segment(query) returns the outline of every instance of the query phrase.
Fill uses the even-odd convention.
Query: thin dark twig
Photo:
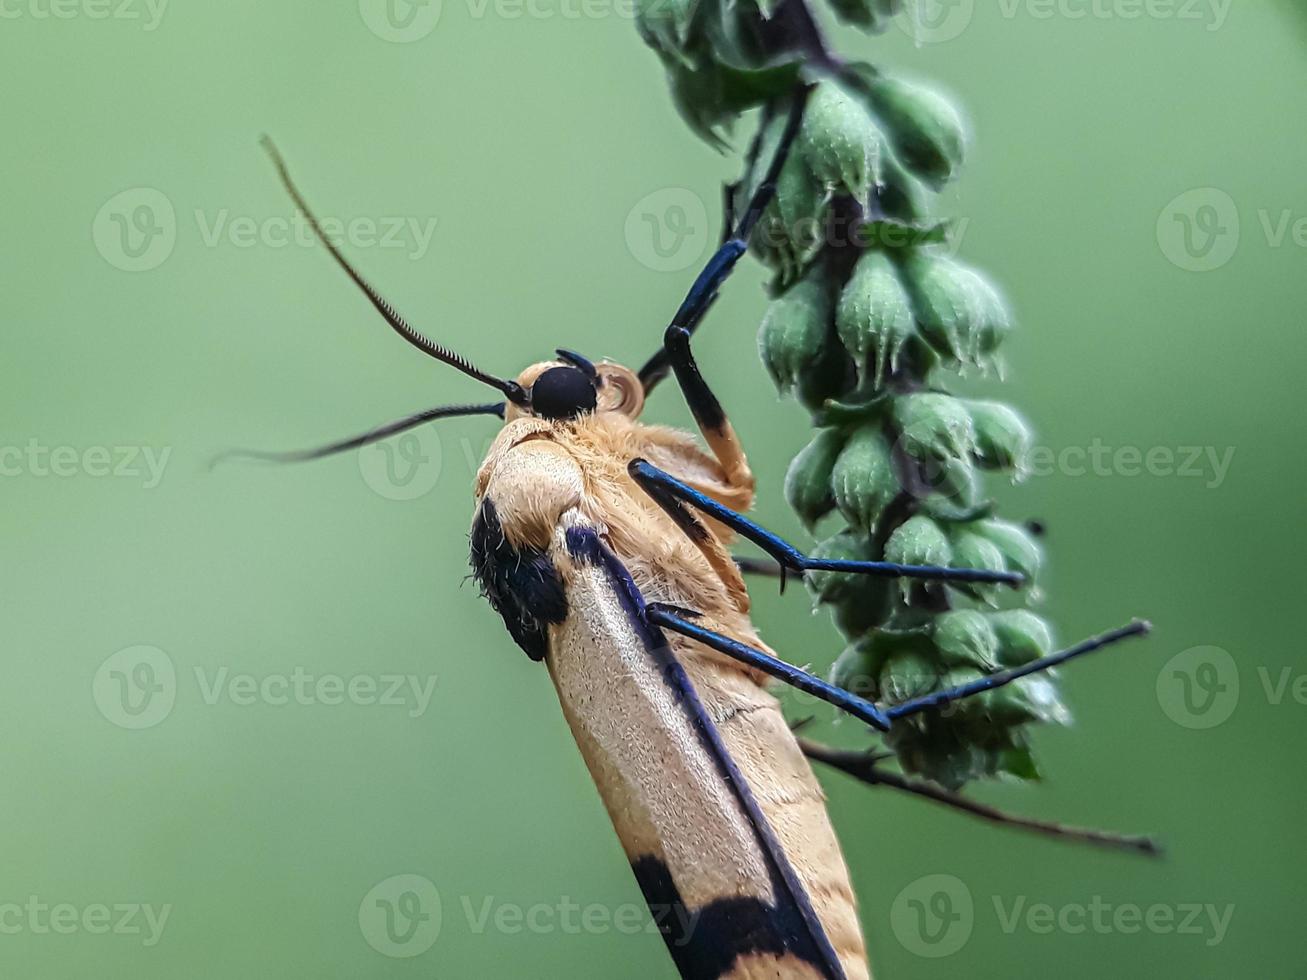
[[[1053,837],[1117,849],[1131,850],[1154,857],[1162,855],[1161,846],[1152,838],[1145,835],[1131,835],[1073,826],[1012,814],[933,784],[908,778],[876,767],[878,756],[862,751],[839,750],[801,737],[798,742],[805,755],[871,785],[884,785],[943,804],[996,824],[1009,826]]]

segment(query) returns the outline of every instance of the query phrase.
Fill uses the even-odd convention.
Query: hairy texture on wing
[[[491,447],[477,477],[476,498],[494,501],[508,542],[515,547],[547,548],[560,514],[574,507],[602,532],[611,549],[620,556],[650,600],[688,605],[747,629],[749,602],[744,583],[729,554],[730,532],[711,521],[712,539],[696,545],[631,479],[626,468],[633,459],[645,458],[734,510],[746,510],[752,503],[752,487],[731,486],[718,463],[687,434],[670,428],[643,425],[617,413],[602,413],[566,423],[553,423],[524,416],[506,424]]]
[[[684,432],[641,424],[618,414],[603,413],[562,424],[520,416],[503,427],[476,479],[478,502],[492,501],[506,542],[523,553],[544,552],[562,577],[569,604],[566,621],[548,626],[550,652],[545,656],[573,732],[647,895],[661,874],[660,861],[692,912],[715,900],[751,896],[765,903],[774,897],[757,886],[758,876],[738,867],[737,876],[754,884],[724,887],[721,866],[739,858],[739,834],[726,803],[696,800],[695,807],[719,807],[697,824],[682,797],[687,773],[667,772],[663,790],[639,766],[652,766],[657,777],[678,753],[667,745],[647,757],[618,733],[643,695],[628,691],[626,708],[614,694],[613,651],[604,647],[604,617],[578,599],[594,593],[576,580],[577,568],[559,544],[558,529],[569,520],[594,528],[627,568],[644,598],[689,607],[705,614],[704,625],[765,650],[749,619],[747,591],[729,555],[730,532],[710,521],[707,540],[695,543],[629,478],[627,464],[642,457],[731,508],[743,511],[752,503],[752,481],[734,486],[718,462]],[[674,636],[671,644],[807,894],[850,980],[870,976],[847,871],[825,808],[824,796],[761,674],[681,636]],[[809,967],[763,946],[739,956],[725,977],[789,979],[814,975]],[[716,874],[693,874],[696,852]],[[736,828],[723,837],[715,836],[725,825]]]

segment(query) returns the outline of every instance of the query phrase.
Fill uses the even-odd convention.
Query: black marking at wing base
[[[827,980],[845,980],[845,973],[808,896],[747,783],[712,722],[682,665],[672,653],[663,632],[644,616],[645,600],[621,560],[606,547],[593,528],[575,527],[566,532],[567,551],[576,561],[603,567],[650,656],[661,667],[664,680],[688,714],[704,746],[749,819],[767,863],[776,902],[730,898],[711,902],[704,908],[687,911],[668,868],[654,856],[639,859],[632,867],[679,970],[687,980],[713,980],[728,971],[738,957],[750,953],[792,956],[811,965]]]
[[[683,980],[717,980],[729,972],[738,958],[748,955],[793,955],[812,963],[798,951],[788,948],[776,926],[782,911],[756,898],[726,898],[717,900],[702,909],[688,910],[667,866],[655,856],[645,856],[633,863],[632,868],[659,931]]]
[[[482,503],[472,527],[470,540],[472,569],[483,594],[503,619],[512,639],[535,661],[543,660],[547,652],[547,626],[565,621],[568,609],[565,589],[552,560],[542,551],[533,548],[515,549],[507,542],[493,501],[487,498]]]

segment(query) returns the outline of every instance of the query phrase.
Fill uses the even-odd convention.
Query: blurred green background
[[[561,345],[635,364],[650,352],[717,227],[719,187],[739,166],[693,139],[672,110],[660,69],[618,1],[476,0],[386,12],[382,3],[6,0],[0,21],[5,207],[0,463],[4,513],[0,973],[6,977],[672,977],[660,939],[643,928],[639,895],[540,667],[527,661],[465,577],[471,477],[494,420],[458,420],[384,448],[300,468],[205,467],[213,453],[236,444],[289,448],[344,435],[435,403],[484,398],[485,391],[398,343],[318,249],[285,234],[291,211],[255,141],[273,133],[320,212],[346,221],[346,249],[416,323],[490,370],[510,373]],[[1292,626],[1303,546],[1301,438],[1307,135],[1299,117],[1307,70],[1295,15],[1272,4],[959,3],[873,38],[839,31],[841,50],[933,80],[961,99],[977,133],[972,163],[944,207],[967,221],[960,253],[1003,283],[1020,317],[1003,394],[1030,417],[1057,464],[1002,496],[1008,515],[1040,517],[1050,527],[1046,611],[1066,641],[1147,614],[1157,635],[1063,673],[1077,725],[1038,733],[1045,785],[977,787],[980,798],[1033,814],[1163,836],[1169,852],[1159,863],[1027,837],[835,776],[823,777],[854,876],[878,977],[1300,977],[1305,662]],[[807,438],[803,412],[774,398],[753,349],[764,300],[759,267],[747,262],[700,337],[699,355],[753,454],[761,520],[803,541],[779,493],[785,463]],[[797,589],[782,597],[756,588],[756,620],[775,648],[823,670],[838,652],[839,637]],[[927,928],[904,910],[942,890],[958,915]],[[671,386],[657,395],[650,418],[689,424]],[[819,712],[832,738],[855,745],[860,732]]]

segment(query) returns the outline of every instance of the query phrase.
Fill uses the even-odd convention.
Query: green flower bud
[[[988,280],[967,266],[942,254],[922,250],[915,253],[905,266],[905,284],[912,296],[919,330],[939,353],[960,365],[983,363],[981,355],[992,355],[1010,328],[1010,319],[1004,303]]]
[[[810,533],[818,520],[834,509],[835,503],[831,483],[832,470],[845,442],[845,436],[839,429],[821,429],[817,435],[794,459],[787,470],[784,486],[786,500],[799,516]]]
[[[916,175],[937,186],[953,179],[962,162],[966,145],[964,126],[959,113],[947,99],[926,87],[882,75],[870,80],[868,93],[872,108],[885,126],[897,156]]]
[[[913,254],[905,266],[905,283],[912,297],[918,326],[922,334],[941,355],[960,363],[968,362],[970,351],[979,346],[979,332],[982,315],[970,270],[942,254],[923,250]]]
[[[837,83],[829,80],[819,83],[807,103],[798,148],[814,175],[832,189],[842,189],[859,200],[865,200],[872,183],[880,183],[880,163],[883,153],[883,137],[866,107]]]
[[[893,582],[887,578],[862,576],[865,582],[860,591],[837,601],[831,605],[832,618],[836,626],[844,636],[851,638],[862,635],[884,624],[891,614],[895,593]]]
[[[637,0],[634,12],[636,25],[645,43],[663,55],[689,63],[687,56],[683,53],[688,37],[693,12],[696,5],[693,0]]]
[[[856,431],[849,440],[835,463],[832,474],[832,484],[836,505],[849,524],[861,532],[869,532],[873,530],[887,506],[901,490],[893,468],[890,445],[877,426],[869,425]]]
[[[990,360],[1012,329],[1012,317],[1005,301],[991,282],[977,273],[973,273],[977,281],[977,299],[980,309],[980,328],[978,338],[978,349],[981,354],[989,355]]]
[[[902,0],[830,0],[830,4],[838,19],[845,23],[854,25],[868,31],[881,31],[888,20],[902,9]]]
[[[894,594],[891,579],[847,572],[813,571],[805,573],[805,582],[815,604],[830,604],[837,627],[847,636],[857,636],[883,623],[889,614],[891,600]],[[823,559],[866,561],[874,558],[867,536],[846,530],[820,543],[812,552],[812,557]]]
[[[850,385],[855,373],[852,361],[837,340],[832,329],[821,355],[816,361],[800,371],[794,394],[798,401],[813,414],[822,413],[828,400],[838,398],[845,393]]]
[[[902,564],[948,566],[952,564],[952,550],[946,535],[935,521],[925,515],[919,514],[910,518],[893,531],[885,545],[885,560]],[[907,579],[899,579],[900,588],[905,601],[910,598],[914,581]]]
[[[1005,405],[992,401],[971,401],[967,403],[970,410],[976,436],[976,454],[982,465],[988,468],[1014,471],[1017,476],[1023,475],[1032,443],[1031,433],[1025,421],[1017,412]]]
[[[976,437],[971,414],[962,401],[949,395],[932,392],[919,392],[895,399],[894,410],[895,421],[901,433],[899,443],[909,455],[918,460],[963,460],[975,450]]]
[[[758,336],[759,351],[766,367],[779,391],[784,393],[794,388],[801,372],[821,360],[830,330],[831,311],[829,294],[822,276],[813,273],[771,302],[766,312]]]
[[[999,647],[998,653],[999,659],[1006,667],[1019,666],[1048,655],[1052,651],[1053,641],[1050,628],[1042,618],[1025,609],[1010,609],[989,614],[989,620],[998,639]]]
[[[937,665],[931,665],[929,645],[924,645],[919,637],[900,633],[877,631],[860,637],[844,650],[832,668],[829,676],[830,682],[865,697],[876,699],[885,697],[884,673],[888,664],[911,661],[919,665],[918,673],[924,672],[924,681],[913,676],[913,684],[924,683],[927,690],[938,672]],[[901,670],[903,680],[908,677],[909,668]]]
[[[971,568],[997,572],[1007,570],[1007,562],[1001,550],[991,541],[976,534],[965,531],[952,535],[953,559],[954,568]],[[1001,586],[991,583],[959,583],[956,587],[984,601],[995,604]]]
[[[761,259],[779,268],[782,285],[791,282],[818,253],[825,241],[824,229],[825,209],[831,193],[811,172],[800,155],[790,154],[776,182],[776,193],[763,214],[751,239],[751,246]],[[737,192],[736,207],[747,207],[748,196],[741,187]]]
[[[856,595],[862,584],[870,580],[869,576],[843,572],[819,571],[805,572],[805,582],[814,601],[818,603],[830,603]],[[854,561],[871,561],[871,548],[866,536],[845,530],[819,543],[812,551],[813,558]]]
[[[880,388],[888,371],[891,375],[898,371],[900,354],[905,344],[915,333],[913,313],[908,295],[901,282],[893,263],[884,251],[867,251],[858,261],[852,277],[843,289],[836,316],[837,331],[843,344],[854,360],[860,377],[865,378],[869,372],[875,388]]]
[[[986,709],[997,720],[1006,724],[1019,724],[1034,721],[1065,725],[1071,722],[1070,712],[1058,697],[1056,687],[1047,676],[1032,675],[995,690],[979,695]]]
[[[1039,781],[1043,778],[1030,747],[1024,743],[1013,746],[1000,751],[998,761],[995,770],[1023,780]]]
[[[949,666],[969,665],[991,672],[996,666],[999,648],[999,639],[993,627],[985,615],[975,610],[955,610],[941,614],[936,618],[933,633],[934,644],[943,662]]]
[[[829,680],[840,687],[861,696],[875,695],[875,679],[878,675],[880,666],[875,653],[876,634],[869,634],[859,638],[847,647],[837,658],[830,671]]]
[[[997,519],[986,519],[975,523],[971,527],[974,532],[994,543],[1003,554],[1009,567],[1024,574],[1029,581],[1033,581],[1037,576],[1042,562],[1042,551],[1031,535],[1017,524]]]
[[[880,683],[880,698],[887,703],[894,704],[929,693],[942,685],[942,678],[946,676],[939,663],[927,653],[909,649],[895,652],[883,670]]]

